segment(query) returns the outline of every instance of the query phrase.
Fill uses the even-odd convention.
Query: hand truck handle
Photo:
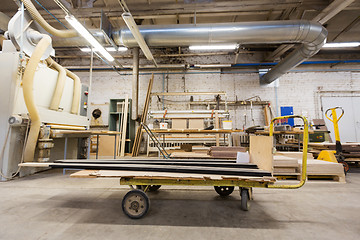
[[[298,118],[302,119],[304,124],[303,137],[303,146],[302,163],[301,178],[299,183],[298,184],[290,185],[284,184],[286,185],[269,185],[268,188],[275,188],[290,189],[294,189],[302,187],[305,183],[306,179],[307,161],[308,138],[308,122],[306,118],[302,116],[298,115],[290,115],[292,116],[287,116],[277,117],[271,120],[270,126],[270,130],[269,135],[273,137],[274,127],[274,122],[278,120],[292,118]]]
[[[336,107],[334,108],[330,108],[326,110],[325,114],[326,118],[330,120],[330,121],[334,123],[339,121],[342,117],[344,115],[344,111],[342,107]],[[342,112],[340,116],[341,117],[339,117],[336,119],[334,119],[334,116],[333,117],[334,114],[332,114],[334,110],[335,111],[337,110],[335,109],[340,109]],[[331,109],[331,111],[332,113],[330,115],[328,114]],[[331,116],[333,116],[332,117],[331,119],[330,116]],[[336,112],[335,113],[335,115],[336,117]]]

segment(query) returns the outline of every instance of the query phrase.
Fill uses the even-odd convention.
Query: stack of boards
[[[256,164],[248,163],[244,163],[240,164],[230,160],[212,159],[205,160],[195,159],[137,159],[107,160],[103,159],[99,160],[78,160],[59,160],[49,164],[50,167],[55,168],[81,169],[94,170],[113,170],[139,172],[147,173],[152,172],[155,176],[159,173],[190,174],[215,175],[241,177],[255,177],[259,178],[268,177],[273,177],[271,172],[259,169]]]
[[[311,179],[312,178],[328,178],[337,181],[341,182],[345,182],[345,175],[344,170],[342,164],[330,162],[319,160],[313,158],[312,154],[308,153],[307,156],[307,177]],[[300,174],[302,166],[302,152],[277,152],[274,156],[274,176],[295,176],[300,179]]]
[[[234,147],[228,147],[216,146],[212,146],[209,151],[208,153],[211,157],[215,158],[228,159],[236,159],[237,157],[237,152],[246,152],[247,148],[238,146]]]
[[[360,162],[360,143],[342,143],[343,156],[345,157],[345,161],[348,162]],[[314,155],[316,158],[322,150],[331,150],[335,151],[336,149],[335,143],[327,143],[323,142],[325,143],[309,143],[309,147],[311,147],[313,151],[311,151]]]

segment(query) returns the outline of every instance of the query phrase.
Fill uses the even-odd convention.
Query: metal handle
[[[342,117],[344,115],[344,111],[342,107],[336,107],[334,108],[330,108],[326,110],[325,114],[326,118],[330,120],[330,121],[334,123],[334,122],[338,122]],[[336,113],[336,109],[340,109],[342,112],[339,118],[337,118]],[[328,113],[331,109],[332,114],[329,116],[328,117]],[[329,117],[332,116],[332,119]]]
[[[294,118],[298,118],[302,119],[304,123],[303,140],[303,151],[302,162],[301,179],[299,183],[298,184],[290,185],[268,185],[268,188],[292,189],[294,189],[302,187],[305,183],[306,179],[307,161],[308,138],[308,122],[306,118],[302,116],[298,115],[294,115],[290,116],[287,116],[277,117],[271,120],[270,126],[270,130],[269,135],[273,137],[274,122],[281,119]]]

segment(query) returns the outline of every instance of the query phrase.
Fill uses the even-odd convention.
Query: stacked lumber
[[[214,158],[234,159],[238,158],[237,157],[237,153],[240,152],[246,152],[247,149],[244,147],[238,147],[240,146],[232,147],[228,147],[212,146],[209,151],[209,155]]]
[[[345,161],[353,162],[357,162],[360,161],[360,143],[342,143],[342,151],[344,158],[345,156]],[[310,143],[309,145],[312,149],[311,153],[312,152],[315,158],[316,157],[317,157],[319,153],[323,150],[331,150],[335,151],[336,147],[335,143],[327,143],[323,142],[325,143]]]
[[[345,182],[345,175],[344,170],[342,164],[330,162],[314,159],[311,154],[308,154],[307,161],[307,178],[325,177],[323,176],[329,177],[336,181]],[[299,179],[302,166],[302,152],[277,152],[274,158],[274,176],[297,176]]]
[[[298,173],[299,171],[299,164],[297,159],[292,157],[281,155],[274,155],[274,174],[291,174]]]

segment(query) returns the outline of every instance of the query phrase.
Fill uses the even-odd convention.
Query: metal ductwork
[[[326,41],[327,31],[320,23],[303,20],[297,20],[295,21],[273,21],[236,23],[184,25],[139,26],[139,29],[149,47],[171,47],[195,45],[230,43],[247,44],[290,44],[299,43],[301,45],[267,73],[261,77],[261,83],[270,83],[318,52]],[[131,32],[126,27],[113,33],[115,44],[130,47],[139,47]],[[72,39],[79,45],[80,41]],[[69,39],[68,44],[73,40]],[[54,46],[59,45],[55,43]]]

